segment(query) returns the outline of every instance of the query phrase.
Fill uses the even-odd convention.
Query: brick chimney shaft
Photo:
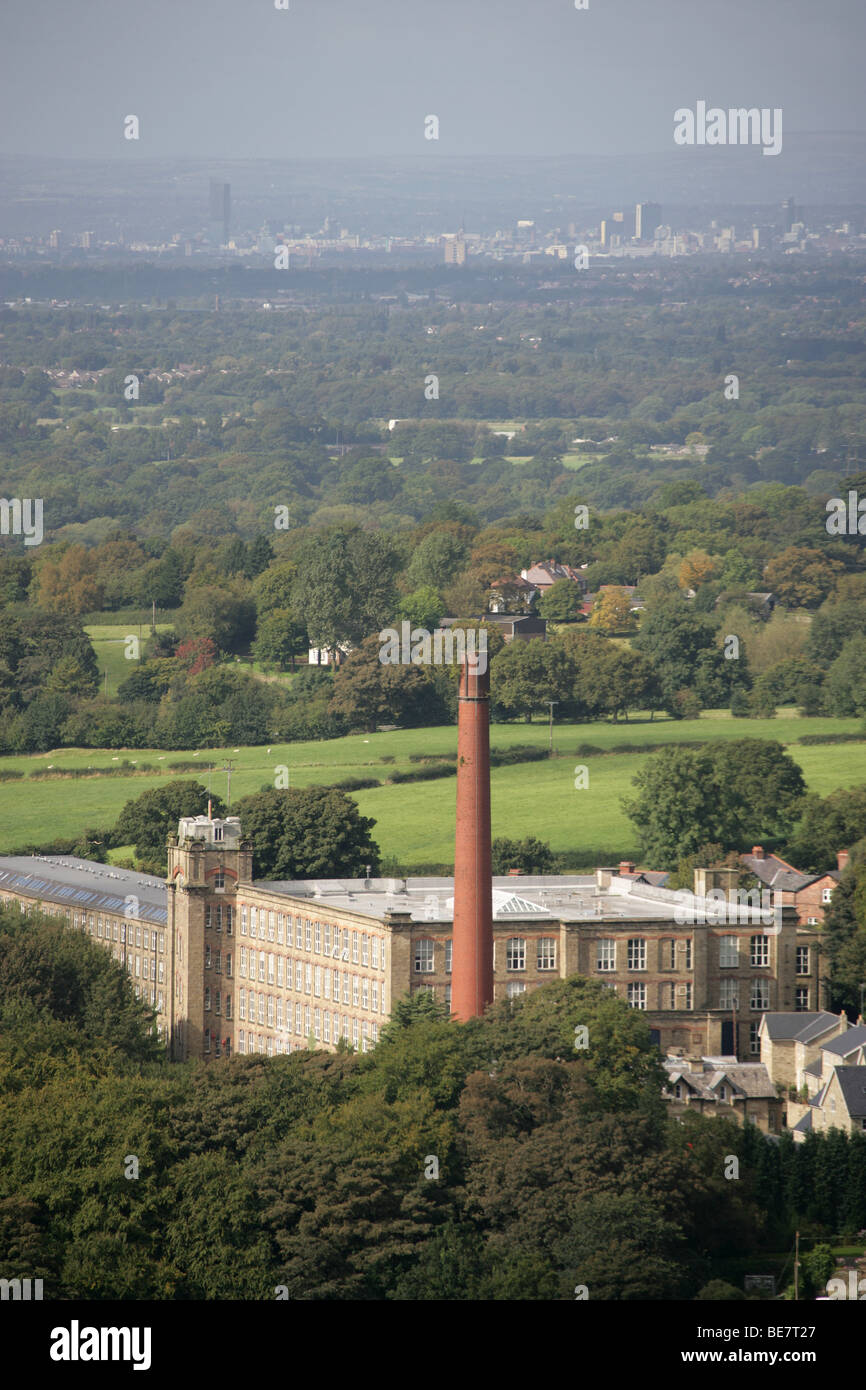
[[[452,988],[452,1014],[463,1021],[482,1014],[493,998],[493,952],[489,731],[489,671],[479,672],[473,662],[466,662],[461,665],[458,706],[458,749],[454,897]]]

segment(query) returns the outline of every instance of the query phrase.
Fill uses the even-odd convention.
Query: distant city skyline
[[[59,6],[48,0],[6,0],[0,31],[0,154],[53,158],[210,159],[532,155],[622,155],[673,150],[674,111],[702,99],[726,107],[784,108],[785,133],[866,132],[866,91],[862,82],[866,11],[859,0],[763,0],[758,15],[752,0],[684,7],[667,0],[589,0],[589,9],[576,11],[572,0],[412,0],[290,0],[286,11],[265,0],[254,6],[231,0],[177,6],[173,0],[89,0],[85,6]],[[140,122],[139,140],[124,139],[124,120],[134,114]],[[425,139],[425,120],[438,117],[438,139]]]

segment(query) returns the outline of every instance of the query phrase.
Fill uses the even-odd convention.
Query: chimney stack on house
[[[848,865],[850,857],[850,851],[846,849],[837,851],[837,867],[840,872],[845,870]]]
[[[458,744],[453,934],[452,1015],[464,1021],[480,1015],[493,1000],[493,953],[489,722],[489,670],[479,671],[477,662],[465,660],[460,667],[458,707]]]

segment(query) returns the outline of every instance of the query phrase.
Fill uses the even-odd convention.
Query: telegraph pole
[[[553,726],[553,707],[560,702],[556,701],[550,700],[546,702],[550,706],[549,727],[549,756],[552,756],[553,746],[552,740]]]
[[[231,811],[231,777],[234,766],[234,760],[227,759],[223,764],[223,768],[227,773],[227,813]]]

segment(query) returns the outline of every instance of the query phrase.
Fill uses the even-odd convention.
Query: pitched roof
[[[760,1026],[773,1042],[786,1041],[797,1041],[806,1042],[813,1041],[839,1024],[839,1017],[826,1011],[796,1013],[786,1012],[764,1013]]]
[[[858,1066],[842,1066],[835,1069],[835,1075],[840,1085],[848,1112],[852,1118],[866,1118],[866,1067]]]
[[[833,1053],[842,1056],[847,1056],[866,1045],[866,1025],[857,1025],[850,1028],[844,1033],[828,1042],[822,1047],[822,1051]]]

